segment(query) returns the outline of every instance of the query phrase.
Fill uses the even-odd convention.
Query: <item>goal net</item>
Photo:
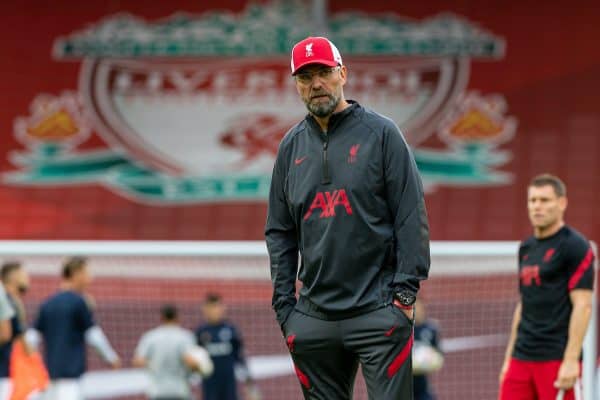
[[[58,289],[61,266],[67,256],[78,255],[87,256],[94,279],[90,291],[95,301],[95,316],[124,362],[121,370],[109,370],[93,352],[89,352],[88,371],[82,380],[87,399],[142,399],[147,380],[143,372],[130,367],[133,351],[142,333],[159,324],[159,309],[163,303],[173,303],[178,307],[182,325],[193,330],[202,320],[201,304],[206,294],[214,292],[221,294],[227,306],[227,318],[239,328],[243,338],[249,368],[262,394],[263,400],[301,399],[300,389],[284,342],[270,306],[271,288],[268,259],[264,242],[213,242],[7,241],[0,243],[0,261],[19,260],[31,275],[30,290],[25,297],[28,322],[32,321],[41,302]],[[516,276],[517,242],[434,242],[431,249],[432,259],[430,279],[423,283],[421,294],[425,302],[428,316],[438,321],[441,332],[445,362],[443,368],[431,376],[433,388],[441,400],[476,400],[497,398],[497,378],[508,336],[513,311],[518,298],[518,282]],[[586,398],[592,399],[596,338],[596,322],[592,321],[586,340],[584,379]],[[359,373],[355,391],[355,400],[367,400],[364,383]],[[196,384],[197,398],[201,398]]]

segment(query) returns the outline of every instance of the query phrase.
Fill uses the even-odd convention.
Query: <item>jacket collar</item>
[[[343,110],[335,113],[331,115],[328,123],[328,127],[327,131],[329,132],[344,119],[354,111],[360,108],[359,103],[353,100],[346,100],[350,105]],[[309,123],[314,127],[316,127],[319,132],[321,132],[321,129],[315,118],[311,114],[307,114],[305,119]]]

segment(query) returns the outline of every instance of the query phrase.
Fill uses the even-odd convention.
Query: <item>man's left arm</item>
[[[593,291],[589,290],[579,289],[570,291],[570,297],[572,305],[572,311],[570,316],[567,345],[564,353],[563,358],[555,384],[556,388],[566,389],[570,389],[575,383],[580,374],[580,358],[583,342],[588,326],[592,310],[592,301]]]
[[[257,400],[261,398],[259,389],[249,369],[245,355],[243,341],[241,335],[237,329],[234,329],[234,334],[232,340],[233,357],[234,357],[237,367],[237,372],[240,374],[240,378],[245,382],[245,388],[246,398],[253,400]]]
[[[232,355],[235,361],[239,368],[243,369],[243,380],[251,379],[244,354],[243,341],[240,334],[236,328],[232,328],[233,334],[231,341],[232,349]]]
[[[430,265],[429,238],[429,228],[422,183],[413,154],[397,126],[390,122],[386,128],[383,145],[385,182],[388,206],[393,220],[395,236],[395,253],[396,263],[393,284],[398,291],[407,291],[415,296],[420,287],[420,281],[427,279]]]
[[[81,329],[84,333],[84,337],[87,344],[94,348],[104,361],[111,365],[114,369],[120,367],[120,359],[119,357],[113,348],[101,327],[95,323],[92,311],[90,308],[89,303],[84,300],[80,302],[77,315]]]
[[[568,267],[568,288],[572,309],[569,321],[568,338],[562,361],[555,384],[557,388],[568,389],[573,386],[580,375],[580,359],[583,342],[591,316],[594,278],[594,254],[588,243],[583,240],[575,240],[569,244],[566,259]]]

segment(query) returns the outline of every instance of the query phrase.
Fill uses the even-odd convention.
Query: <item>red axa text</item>
[[[525,286],[530,286],[534,284],[537,286],[541,286],[541,282],[539,270],[539,265],[527,265],[522,268],[520,272],[520,276],[521,284]]]
[[[320,210],[319,218],[326,218],[336,216],[335,210],[336,206],[343,206],[348,215],[352,215],[352,208],[347,195],[345,189],[339,189],[332,192],[327,191],[323,192],[317,192],[309,210],[305,214],[303,219],[307,220],[317,208]]]

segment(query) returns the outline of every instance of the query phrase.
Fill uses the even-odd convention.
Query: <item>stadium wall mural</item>
[[[328,1],[325,20],[316,22],[309,1],[226,2],[196,2],[180,0],[162,4],[91,2],[86,7],[65,1],[47,9],[31,0],[9,5],[2,25],[5,53],[0,68],[5,77],[0,120],[4,133],[0,150],[3,225],[0,237],[50,239],[261,239],[271,170],[280,138],[305,114],[289,73],[289,50],[293,43],[309,35],[324,32],[338,45],[351,74],[345,95],[395,119],[412,147],[427,190],[433,239],[517,240],[528,233],[524,193],[528,179],[541,171],[561,175],[569,187],[570,206],[567,220],[597,241],[600,236],[597,202],[600,184],[600,111],[592,99],[600,86],[596,75],[600,68],[598,52],[583,51],[594,36],[593,14],[579,9],[565,13],[559,5],[546,5],[542,14],[536,7],[519,5],[524,15],[516,17],[506,5],[481,9],[476,2],[440,2],[395,5],[388,2]],[[562,21],[548,32],[531,26],[549,27],[559,16]]]

